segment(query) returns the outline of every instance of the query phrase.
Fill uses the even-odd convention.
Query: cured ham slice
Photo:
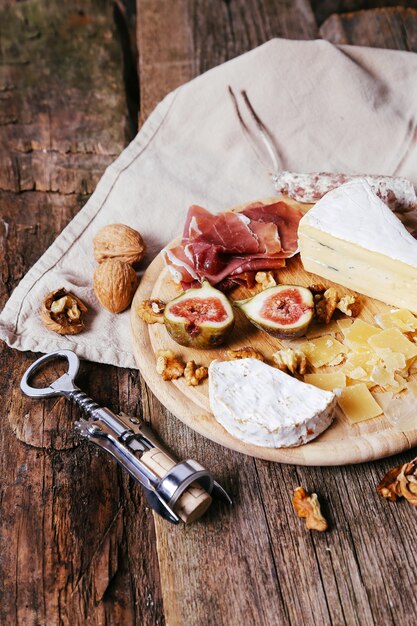
[[[248,227],[250,220],[243,215],[229,211],[215,215],[199,206],[192,206],[189,210],[184,230],[182,243],[199,241],[216,246],[220,246],[226,249],[229,254],[254,254],[259,251],[259,244],[257,236]]]
[[[229,286],[244,279],[252,280],[254,271],[276,269],[285,266],[285,259],[294,255],[298,250],[297,235],[298,223],[302,216],[300,211],[281,201],[267,205],[260,203],[251,205],[239,213],[229,211],[214,215],[202,207],[192,206],[188,211],[181,243],[173,248],[167,248],[161,252],[176,282],[181,282],[185,288],[205,278],[213,285],[221,284]]]
[[[298,223],[302,216],[301,212],[285,202],[280,201],[269,205],[253,205],[241,212],[254,223],[260,223],[265,224],[272,223],[277,227],[281,243],[282,250],[287,252],[286,256],[292,256],[297,249],[298,245],[297,239]]]

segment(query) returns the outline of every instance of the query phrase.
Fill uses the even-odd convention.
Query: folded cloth
[[[301,172],[324,171],[354,173],[397,174],[408,178],[417,186],[417,55],[413,53],[351,46],[335,46],[325,41],[294,41],[275,39],[208,72],[169,94],[155,109],[132,142],[106,171],[88,202],[17,286],[0,316],[0,337],[16,349],[46,352],[64,348],[75,350],[80,357],[123,367],[136,367],[131,347],[129,311],[115,316],[100,307],[92,288],[92,276],[96,266],[92,250],[92,239],[99,228],[110,223],[124,223],[140,231],[148,246],[145,267],[172,238],[180,234],[188,207],[197,203],[214,212],[274,194],[273,186],[266,168],[243,133],[228,93],[228,84],[237,92],[245,88],[255,110],[273,135],[285,169]],[[43,326],[38,313],[44,294],[60,287],[73,291],[90,309],[88,329],[79,335],[59,336]]]

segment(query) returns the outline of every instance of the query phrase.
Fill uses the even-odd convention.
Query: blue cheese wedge
[[[283,372],[256,359],[248,358],[234,361],[213,361],[209,368],[209,395],[211,409],[217,421],[233,436],[245,442],[259,446],[275,448],[298,446],[315,438],[327,428],[333,420],[336,403],[336,394],[302,382]]]
[[[311,208],[300,221],[298,233],[302,264],[306,270],[373,298],[395,306],[417,313],[417,242],[393,213],[375,194],[366,181],[361,179],[347,183],[328,193]]]

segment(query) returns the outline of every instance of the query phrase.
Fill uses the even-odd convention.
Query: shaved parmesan
[[[372,336],[382,332],[380,329],[367,323],[360,319],[356,319],[351,326],[344,331],[344,340],[346,345],[353,350],[369,350],[369,345],[368,341]]]
[[[399,309],[397,310],[393,310],[388,313],[381,315],[377,314],[374,318],[377,324],[383,329],[396,328],[403,332],[412,332],[417,330],[417,318],[411,312],[406,309]]]
[[[338,403],[340,407],[350,423],[353,424],[361,422],[370,419],[379,415],[383,412],[382,409],[376,401],[364,383],[361,383],[343,388],[338,398]]]
[[[319,388],[324,390],[331,391],[336,389],[346,387],[346,376],[341,372],[337,372],[335,373],[316,373],[306,374],[304,377],[304,382],[314,385]]]
[[[401,352],[405,357],[407,359],[413,358],[417,356],[417,345],[409,340],[396,328],[391,328],[379,332],[369,337],[368,344],[377,352],[383,349],[389,349],[393,352]]]
[[[300,348],[307,358],[313,367],[317,368],[331,363],[335,364],[339,363],[347,351],[344,345],[329,335],[325,335],[314,340],[303,343]]]

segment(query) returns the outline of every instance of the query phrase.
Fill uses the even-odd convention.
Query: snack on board
[[[164,381],[175,380],[183,376],[188,386],[197,386],[208,377],[208,368],[204,366],[198,366],[192,359],[185,364],[182,359],[171,350],[158,350],[156,353],[156,371]]]
[[[291,373],[292,374],[298,374],[302,375],[306,374],[307,362],[306,356],[300,350],[289,348],[283,348],[272,354],[272,359],[276,367],[282,371]]]
[[[223,293],[212,287],[208,281],[204,281],[201,287],[190,289],[166,304],[164,314],[164,321],[168,332],[173,339],[181,345],[204,349],[216,347],[222,344],[230,333],[234,324],[234,314],[229,301]]]
[[[312,440],[325,430],[333,420],[336,401],[335,394],[304,383],[287,374],[256,359],[249,358],[232,361],[212,361],[209,367],[209,396],[211,409],[217,421],[232,435],[243,441],[260,446],[275,448],[297,446]]]
[[[315,310],[315,321],[319,324],[329,324],[335,312],[338,310],[350,317],[355,317],[360,314],[361,303],[357,294],[344,294],[341,298],[334,287],[327,288],[323,285],[319,284],[314,284],[308,287],[313,294]]]
[[[77,297],[63,288],[61,288],[47,294],[44,299],[41,310],[41,318],[46,328],[62,335],[77,334],[83,331],[85,327],[84,324],[83,316],[88,310],[84,303]]]
[[[298,251],[297,228],[302,215],[300,210],[292,207],[286,203],[282,201],[266,205],[259,203],[254,203],[240,212],[228,211],[214,215],[202,207],[194,206],[189,209],[181,243],[177,246],[165,248],[162,254],[175,282],[182,284],[184,288],[195,286],[195,282],[205,279],[213,285],[222,286],[226,280],[228,285],[248,272],[266,271],[283,267],[286,259],[294,255]]]
[[[405,212],[411,211],[417,208],[417,197],[413,185],[409,180],[399,177],[368,175],[359,176],[325,172],[305,174],[284,171],[275,179],[275,186],[277,190],[300,202],[309,203],[315,203],[328,193],[346,183],[361,180],[365,180],[375,195],[394,211]]]
[[[243,286],[252,275],[252,296],[241,300],[249,291],[230,293],[230,301],[249,317],[255,326],[269,333],[264,337],[248,326],[242,325],[242,316],[237,316],[237,332],[233,334],[231,348],[222,354],[233,360],[221,363],[216,358],[216,352],[209,353],[202,367],[209,366],[209,402],[216,419],[235,437],[254,445],[278,448],[299,445],[310,439],[299,438],[295,443],[283,436],[278,426],[269,430],[257,413],[258,406],[251,405],[251,398],[270,399],[262,414],[267,419],[269,409],[279,418],[280,411],[272,400],[270,379],[256,380],[259,364],[271,368],[257,359],[259,350],[278,375],[286,371],[292,380],[324,392],[336,392],[334,402],[345,415],[333,430],[355,438],[368,431],[359,424],[354,430],[351,426],[368,419],[379,420],[386,405],[379,397],[385,393],[388,397],[410,388],[409,379],[417,362],[417,318],[406,308],[388,311],[383,305],[373,304],[343,286],[343,276],[333,284],[319,278],[320,272],[326,278],[326,274],[317,269],[317,275],[309,275],[299,262],[307,263],[312,257],[321,268],[326,265],[319,256],[333,253],[331,246],[318,244],[310,258],[277,258],[282,267],[274,269],[273,280],[268,264],[273,253],[255,254],[238,253],[239,236],[257,228],[252,222],[262,222],[262,226],[256,234],[259,246],[265,233],[273,233],[268,215],[279,203],[259,203],[248,208],[258,211],[257,220],[244,208],[240,219],[231,211],[215,216],[195,206],[190,210],[181,246],[163,251],[172,275],[184,285],[202,283],[206,268],[209,278],[221,288],[238,280]],[[349,202],[356,203],[349,196],[351,187],[369,203],[374,203],[373,211],[396,226],[398,233],[407,232],[397,218],[366,186],[366,182],[357,180],[338,189],[326,210],[329,216],[333,209],[338,227],[345,228],[348,214],[348,231],[362,236],[365,225],[374,236],[375,226],[367,223],[366,206],[350,210],[348,201],[343,216],[340,194],[347,194]],[[284,252],[289,250],[282,244],[286,235],[293,233],[294,215],[286,225],[285,213],[291,213],[289,201],[281,217],[280,231],[275,223],[275,242],[267,238],[268,245],[277,245],[278,239]],[[301,303],[285,296],[308,293],[308,321],[300,313],[294,323],[288,317]],[[319,203],[299,221],[300,238],[312,240],[303,224],[311,213],[313,215]],[[228,367],[238,363],[250,362],[243,374],[230,373]],[[219,370],[227,369],[227,382],[218,394]],[[362,266],[357,271],[361,279],[369,283],[366,267]],[[222,276],[220,272],[236,261],[240,262],[228,275]],[[417,249],[417,242],[407,233],[408,243]],[[389,291],[395,291],[395,284],[384,292],[383,300],[390,301],[386,296]],[[367,249],[357,244],[370,264]],[[342,265],[347,259],[342,253],[336,257]],[[184,325],[193,330],[192,320],[183,320]],[[334,434],[324,438],[324,444],[334,441]],[[191,352],[185,360],[194,360],[195,352]],[[380,308],[373,324],[370,313],[374,314]],[[187,291],[178,298],[188,300]],[[244,246],[248,245],[249,237],[243,237]],[[357,284],[348,283],[348,287],[358,289]],[[194,364],[189,379],[198,368]],[[232,241],[230,254],[225,248]],[[280,318],[272,323],[268,316]],[[297,408],[293,419],[300,417]],[[219,273],[213,272],[217,262]],[[193,292],[201,292],[201,288],[193,288]],[[194,350],[200,346],[187,344]],[[255,262],[249,270],[248,261]],[[381,420],[382,430],[388,430]],[[232,388],[236,397],[230,398]],[[196,314],[191,302],[191,313]],[[158,292],[165,296],[166,290]]]
[[[248,346],[235,350],[228,350],[226,353],[228,360],[236,360],[244,358],[252,358],[264,361],[265,359],[262,353],[258,350],[249,346]]]
[[[235,306],[239,307],[253,324],[257,327],[276,337],[289,339],[304,335],[313,318],[314,308],[313,295],[308,289],[294,285],[278,285],[263,291],[248,299],[233,302]]]
[[[170,350],[158,350],[156,354],[156,370],[159,375],[162,376],[163,380],[174,380],[184,375],[185,365],[181,358],[176,355]]]
[[[311,272],[370,297],[395,306],[417,312],[417,242],[400,221],[390,210],[372,191],[366,181],[358,180],[344,185],[330,192],[305,214],[299,225],[299,240],[301,259],[305,270]]]
[[[204,380],[208,377],[208,368],[204,366],[197,366],[195,362],[192,360],[187,362],[184,372],[184,377],[187,385],[192,386],[196,386],[200,384]]]
[[[166,306],[164,302],[158,298],[154,298],[150,299],[147,299],[143,301],[137,306],[136,311],[137,315],[144,321],[148,324],[160,323],[164,324],[164,311]]]
[[[258,271],[255,275],[255,282],[261,285],[262,289],[266,289],[277,285],[274,275],[273,271]]]

